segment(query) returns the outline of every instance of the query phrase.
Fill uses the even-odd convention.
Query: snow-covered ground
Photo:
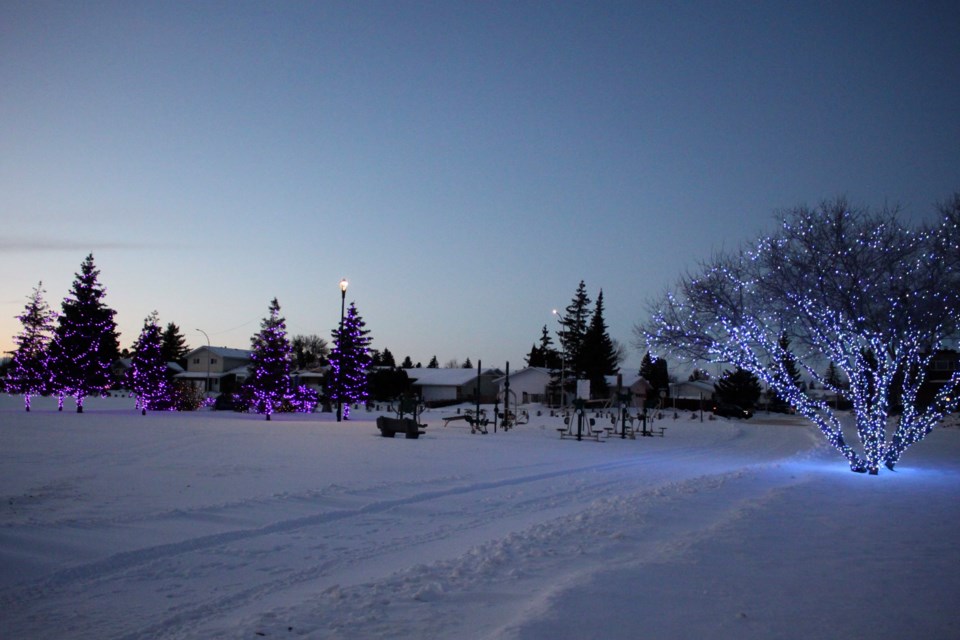
[[[330,414],[258,416],[216,412],[136,414],[129,399],[91,400],[81,416],[42,398],[25,414],[18,398],[0,398],[0,638],[520,638],[960,638],[960,428],[941,428],[904,456],[899,472],[856,476],[800,419],[761,415],[748,422],[665,419],[666,437],[578,442],[557,437],[558,419],[542,415],[511,431],[472,436],[462,422],[441,426],[452,410],[426,412],[427,434],[418,440],[380,438],[370,413],[355,412],[350,422],[336,424]]]

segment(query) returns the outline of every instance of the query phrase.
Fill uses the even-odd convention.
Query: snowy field
[[[873,477],[849,473],[844,462],[800,419],[760,415],[749,422],[665,419],[666,437],[578,442],[557,437],[558,419],[542,415],[509,432],[471,435],[463,422],[441,425],[454,409],[426,412],[427,434],[418,440],[379,438],[372,413],[355,412],[350,422],[336,424],[330,414],[259,416],[215,412],[136,414],[129,399],[91,400],[82,415],[41,398],[28,415],[17,398],[0,396],[0,639],[223,638],[639,639],[644,638],[959,638],[960,628],[960,428],[941,428],[905,455],[897,472]]]

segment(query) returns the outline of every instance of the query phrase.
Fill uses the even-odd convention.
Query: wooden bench
[[[392,418],[384,416],[379,416],[376,421],[377,426],[383,437],[393,438],[397,433],[404,434],[407,439],[417,439],[426,432],[421,430],[421,428],[427,426],[418,424],[414,419],[408,418]]]

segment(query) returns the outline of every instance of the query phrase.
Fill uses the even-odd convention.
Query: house
[[[510,375],[501,377],[495,381],[498,387],[498,397],[502,399],[505,393],[505,388],[508,381],[511,398],[510,403],[524,404],[537,403],[548,403],[548,387],[551,381],[551,372],[548,368],[534,367],[528,367]]]
[[[290,375],[291,381],[294,386],[304,386],[315,391],[322,396],[323,390],[323,384],[330,369],[329,364],[318,368],[292,371]]]
[[[188,353],[186,357],[188,370],[175,376],[175,379],[186,381],[200,389],[212,394],[230,393],[244,381],[249,373],[248,367],[252,361],[252,352],[248,350],[220,347],[202,346]]]
[[[117,387],[124,387],[126,379],[126,374],[132,365],[132,358],[122,358],[115,361],[111,366],[111,375],[115,381]],[[167,368],[168,376],[175,376],[185,371],[177,362],[167,362]]]
[[[948,383],[955,372],[960,371],[960,353],[951,349],[944,349],[934,353],[928,365],[926,378],[917,395],[918,406],[925,407],[931,404],[939,391]]]
[[[652,388],[648,381],[638,374],[620,374],[604,377],[612,400],[617,401],[616,396],[619,378],[621,391],[630,393],[630,406],[637,407],[643,407],[649,392]]]
[[[681,408],[705,408],[712,405],[715,392],[714,382],[701,380],[688,381],[669,384],[669,397],[665,401],[671,406]]]
[[[497,369],[483,369],[479,376],[476,369],[450,368],[420,368],[406,370],[411,381],[411,385],[415,393],[419,394],[425,403],[476,402],[479,384],[479,402],[492,403],[497,399],[498,387],[495,382],[503,373]]]

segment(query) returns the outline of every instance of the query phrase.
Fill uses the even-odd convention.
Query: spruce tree
[[[531,348],[530,352],[525,357],[525,361],[528,367],[544,367],[544,357],[539,347],[535,343]]]
[[[739,367],[734,371],[727,370],[715,384],[716,393],[721,402],[733,404],[745,409],[753,408],[761,395],[762,389],[758,377],[752,373]]]
[[[251,358],[251,373],[245,382],[243,393],[253,411],[265,415],[266,420],[270,420],[272,413],[282,410],[284,401],[290,396],[291,389],[290,372],[290,361],[291,347],[287,337],[285,320],[280,314],[280,305],[275,297],[270,303],[268,316],[263,319],[260,331],[251,338],[252,351]]]
[[[147,410],[168,409],[171,404],[172,389],[168,380],[167,365],[169,361],[165,359],[163,349],[163,335],[159,326],[157,312],[153,311],[145,320],[143,328],[136,342],[130,368],[126,372],[126,385],[136,396],[136,407],[145,416]]]
[[[533,345],[530,352],[525,358],[527,366],[554,369],[559,371],[561,367],[561,353],[554,348],[552,338],[546,324],[542,328],[542,332],[539,343]]]
[[[78,413],[82,413],[84,398],[91,395],[101,395],[112,386],[111,366],[119,356],[118,336],[114,319],[115,312],[103,303],[105,291],[98,281],[99,272],[90,253],[81,265],[81,272],[76,274],[71,293],[62,303],[62,309],[50,346],[51,368],[54,387],[59,395],[61,411],[64,396],[70,395],[75,398]]]
[[[48,366],[48,348],[56,314],[49,308],[43,296],[44,292],[41,281],[34,290],[22,314],[16,317],[22,324],[22,330],[14,339],[17,346],[7,373],[7,391],[24,395],[25,410],[30,411],[32,395],[45,395],[50,389],[50,376]]]
[[[647,397],[647,405],[656,405],[659,401],[661,392],[669,396],[669,377],[666,359],[652,357],[648,351],[642,361],[639,373],[650,385],[649,395]]]
[[[796,358],[790,350],[790,341],[786,333],[782,333],[778,342],[779,352],[779,362],[777,363],[782,370],[782,374],[785,380],[790,382],[795,386],[799,386],[801,376],[796,362]],[[774,396],[782,403],[789,404],[789,398],[784,394],[774,391]]]
[[[462,368],[467,369],[472,369],[473,367],[472,363],[470,358],[468,357],[461,366]]]
[[[602,289],[598,294],[590,324],[584,337],[583,344],[582,362],[586,377],[590,380],[592,393],[605,397],[608,392],[606,380],[606,375],[615,375],[619,370],[619,366],[617,348],[609,335],[604,317],[603,294]]]
[[[439,368],[439,363],[437,359],[436,355],[433,355],[427,366],[427,368]]]
[[[413,369],[414,365],[410,356],[408,355],[404,357],[404,358],[401,364],[401,368],[406,369]]]
[[[355,304],[351,303],[344,318],[342,332],[338,329],[333,331],[334,348],[330,356],[331,378],[332,382],[330,396],[333,401],[338,401],[345,406],[344,419],[349,419],[349,404],[364,402],[368,396],[366,374],[370,362],[369,349],[371,338],[363,320],[357,311]]]
[[[834,363],[831,361],[828,366],[824,379],[824,384],[831,390],[837,391],[845,389],[846,385],[843,377]]]
[[[161,351],[161,357],[165,363],[176,363],[185,368],[186,364],[186,356],[190,350],[186,343],[185,337],[181,332],[178,326],[172,322],[169,322],[162,334]]]
[[[396,368],[396,364],[395,359],[393,355],[388,348],[384,348],[382,354],[382,366],[387,367]]]
[[[562,329],[559,335],[566,357],[566,368],[568,372],[572,372],[574,379],[584,372],[584,357],[583,346],[591,311],[590,307],[591,301],[587,294],[584,281],[581,280],[572,300],[565,310],[565,314],[560,320]]]

